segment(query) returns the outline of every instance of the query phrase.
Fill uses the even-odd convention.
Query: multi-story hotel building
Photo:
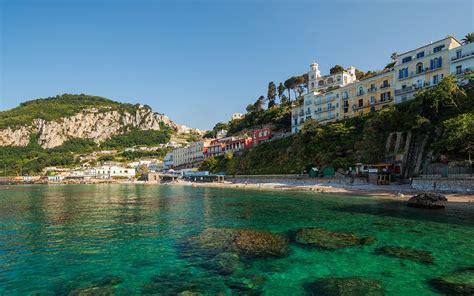
[[[355,68],[351,67],[339,73],[322,76],[321,77],[317,62],[310,65],[310,70],[308,73],[308,86],[309,92],[304,95],[304,101],[302,105],[294,107],[292,111],[292,132],[295,133],[300,130],[306,119],[312,118],[322,123],[327,123],[340,119],[339,108],[339,95],[338,88],[356,81]]]
[[[450,73],[460,78],[461,85],[469,82],[465,79],[462,78],[467,72],[474,71],[474,43],[470,43],[453,48],[449,51],[450,65]]]
[[[393,103],[393,87],[394,73],[393,69],[387,69],[374,75],[343,87],[338,90],[341,103],[339,103],[340,108],[338,112],[342,118],[346,118],[359,116],[380,110],[383,108],[388,106]]]
[[[398,54],[393,68],[381,71],[370,77],[357,81],[355,74],[355,69],[351,67],[341,73],[331,75],[321,76],[317,63],[312,64],[308,77],[308,92],[304,97],[303,105],[293,106],[291,124],[293,133],[299,132],[305,121],[310,118],[314,119],[323,124],[345,118],[358,116],[377,111],[391,104],[403,102],[414,98],[414,94],[417,90],[435,86],[445,77],[451,74],[460,76],[469,71],[474,70],[474,43],[461,46],[460,42],[450,35],[445,38],[413,50]]]
[[[413,99],[415,91],[419,89],[435,86],[446,76],[450,74],[449,52],[454,48],[458,47],[462,44],[452,36],[448,36],[440,40],[406,52],[398,55],[395,65],[395,102],[398,103],[408,100]]]

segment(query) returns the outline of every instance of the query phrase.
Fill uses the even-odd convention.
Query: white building
[[[350,67],[342,72],[338,73],[321,76],[317,63],[310,64],[310,70],[308,73],[308,86],[309,92],[304,95],[304,103],[300,106],[295,106],[292,111],[292,132],[295,133],[299,131],[304,123],[305,120],[312,118],[322,123],[325,123],[337,120],[341,117],[339,113],[340,95],[338,89],[357,81],[354,67]]]
[[[238,120],[243,118],[243,114],[241,113],[236,113],[238,112],[234,113],[233,112],[231,119],[232,120]]]
[[[165,170],[173,168],[189,168],[194,167],[204,160],[204,147],[205,143],[202,141],[198,142],[193,142],[189,144],[185,147],[176,148],[171,152],[166,155],[164,159],[164,168]]]
[[[131,179],[135,177],[136,172],[134,168],[128,168],[116,166],[102,166],[95,168],[95,170],[96,178],[101,179],[123,178],[126,178]]]
[[[414,98],[414,93],[419,89],[436,86],[444,77],[450,74],[450,69],[449,54],[452,49],[461,45],[452,35],[445,38],[403,53],[398,55],[395,66],[395,103],[399,103]]]
[[[329,88],[340,87],[345,85],[356,81],[355,67],[350,67],[343,71],[339,73],[325,75],[321,76],[317,63],[310,64],[310,70],[308,73],[308,85],[309,93],[314,93],[315,91],[322,92]]]
[[[450,66],[450,73],[459,77],[461,77],[467,72],[474,71],[474,43],[470,43],[454,48],[449,50]],[[461,84],[469,82],[463,79],[462,79]]]

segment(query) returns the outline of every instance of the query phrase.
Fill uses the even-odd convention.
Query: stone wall
[[[306,175],[300,175],[284,174],[282,175],[236,175],[234,176],[230,175],[226,175],[226,181],[237,183],[244,183],[246,182],[250,184],[267,183],[277,183],[287,185],[305,186],[320,185],[342,184],[343,185],[358,185],[367,184],[366,180],[354,179],[352,184],[350,178],[332,177],[334,178],[313,178]]]
[[[474,193],[474,178],[470,177],[460,178],[462,177],[454,178],[443,178],[436,176],[425,176],[421,178],[413,178],[411,186],[415,189],[421,191],[430,191],[435,190],[449,192],[470,193]]]

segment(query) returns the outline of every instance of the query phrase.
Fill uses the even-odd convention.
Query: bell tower
[[[317,83],[318,80],[321,76],[320,72],[318,68],[318,64],[316,63],[312,63],[310,66],[310,70],[308,73],[308,87],[309,91],[312,91],[316,89],[318,84]]]

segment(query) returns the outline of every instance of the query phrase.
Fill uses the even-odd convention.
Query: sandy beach
[[[221,188],[244,189],[297,191],[309,191],[321,193],[335,193],[345,195],[362,195],[385,199],[401,201],[405,201],[419,192],[410,187],[410,185],[379,185],[379,186],[371,184],[361,185],[347,185],[339,184],[323,185],[319,184],[311,185],[296,185],[281,183],[251,183],[229,182],[227,181],[223,183],[204,183],[180,181],[172,184],[179,185],[184,185],[196,187],[214,187]],[[449,202],[474,202],[474,194],[460,193],[448,193],[443,192],[447,197]]]

